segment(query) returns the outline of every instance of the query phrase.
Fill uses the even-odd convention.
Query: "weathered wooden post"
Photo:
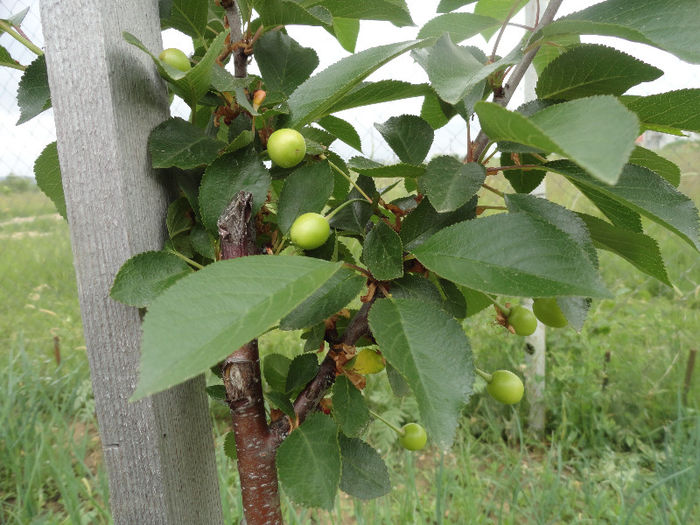
[[[221,524],[222,519],[211,426],[202,376],[135,404],[127,402],[136,386],[140,336],[140,317],[137,309],[126,307],[108,298],[113,277],[125,259],[144,250],[160,248],[164,239],[164,219],[168,196],[151,168],[145,144],[150,130],[168,115],[166,91],[147,55],[123,41],[122,30],[136,34],[150,49],[159,50],[161,43],[157,1],[92,2],[84,0],[44,0],[41,5],[49,77],[81,308],[105,461],[110,479],[110,503],[115,524]]]

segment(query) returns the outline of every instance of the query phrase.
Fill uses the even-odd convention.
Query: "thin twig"
[[[503,89],[503,95],[497,98],[494,98],[494,102],[504,107],[508,104],[515,90],[523,78],[526,72],[539,48],[539,45],[534,45],[523,57],[511,74]],[[535,32],[552,22],[563,0],[551,0],[538,23],[535,27]],[[489,139],[486,133],[482,129],[476,139],[474,155],[477,159],[487,146]]]
[[[494,62],[497,50],[497,49],[503,34],[507,25],[509,21],[512,17],[516,9],[520,2],[520,0],[515,0],[513,4],[500,29],[491,54],[490,62]]]

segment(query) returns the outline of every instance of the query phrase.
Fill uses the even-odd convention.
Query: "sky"
[[[0,67],[0,177],[12,172],[22,175],[31,175],[34,160],[46,145],[55,139],[52,110],[20,126],[14,126],[20,114],[15,101],[17,85],[22,72]],[[636,86],[630,90],[631,94],[645,95],[678,89],[700,87],[700,65],[687,64],[668,53],[646,45],[632,43],[615,38],[584,36],[581,40],[613,46],[663,70],[665,74],[657,80]],[[404,114],[419,114],[422,97],[341,112],[337,115],[353,123],[362,139],[364,156],[390,161],[393,155],[373,126],[393,116]],[[406,0],[416,27],[398,28],[387,22],[362,21],[356,51],[388,43],[414,39],[421,26],[435,16],[438,0]],[[305,26],[289,26],[288,33],[303,46],[315,48],[319,56],[318,72],[349,54],[324,29]],[[437,131],[433,147],[429,155],[465,152],[466,147],[466,124],[457,116],[448,125]],[[0,19],[27,7],[31,7],[22,28],[37,45],[43,46],[40,24],[38,0],[1,0],[0,5]],[[369,80],[392,78],[417,83],[428,81],[425,73],[407,54],[384,66],[370,76]],[[174,30],[168,30],[163,33],[163,47],[177,47],[188,53],[192,52],[191,39]],[[26,65],[34,57],[5,33],[0,37],[0,44],[10,50],[13,56]],[[523,29],[508,28],[499,47],[499,53],[505,53],[514,47],[523,35]],[[564,0],[558,16],[577,11],[599,2],[598,0]],[[490,52],[495,37],[488,43],[479,35],[463,43],[477,46]],[[341,143],[331,147],[346,158],[359,153]],[[509,106],[514,108],[525,100],[526,94],[522,86]],[[187,117],[185,103],[175,103],[173,114]],[[526,15],[523,10],[513,22],[524,24]],[[470,5],[461,10],[470,11]]]

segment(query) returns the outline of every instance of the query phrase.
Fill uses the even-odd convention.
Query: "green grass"
[[[547,428],[544,442],[532,440],[526,432],[528,405],[526,400],[516,408],[500,406],[482,394],[484,384],[478,379],[471,402],[466,406],[455,448],[443,456],[433,449],[413,454],[396,448],[393,432],[379,422],[372,423],[365,437],[385,455],[395,489],[376,501],[360,502],[341,495],[333,512],[297,508],[283,496],[287,523],[424,524],[558,523],[683,524],[700,522],[700,383],[697,370],[685,405],[681,398],[686,362],[700,332],[700,260],[689,247],[653,224],[646,229],[659,240],[675,289],[670,289],[635,271],[626,261],[601,253],[603,276],[616,298],[594,303],[588,322],[580,335],[569,329],[547,332]],[[110,524],[107,479],[102,461],[82,331],[67,225],[56,217],[51,203],[35,190],[0,191],[0,453],[0,524]],[[522,339],[511,336],[493,323],[493,313],[489,308],[464,323],[480,368],[520,368],[525,352]],[[227,524],[240,519],[241,505],[235,464],[223,455],[223,439],[230,426],[226,407],[212,403],[222,503]],[[366,394],[375,410],[397,425],[414,419],[417,410],[414,399],[394,399],[382,374],[371,378]],[[262,353],[278,352],[293,356],[302,349],[297,332],[265,336],[261,342]],[[697,145],[683,144],[667,150],[689,173],[700,156]],[[585,209],[586,203],[554,178],[548,190],[554,200]],[[690,173],[683,180],[683,188],[697,198],[700,194],[699,177]],[[62,361],[56,362],[55,341]]]

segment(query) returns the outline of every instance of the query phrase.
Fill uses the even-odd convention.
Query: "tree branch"
[[[225,9],[227,21],[231,31],[230,35],[231,43],[235,44],[242,41],[243,37],[242,26],[242,22],[239,9],[236,0],[222,0],[220,5]],[[234,48],[233,52],[234,56],[234,75],[239,78],[245,78],[247,75],[247,57],[242,46]]]
[[[294,403],[294,409],[300,425],[310,413],[316,409],[329,388],[334,384],[336,376],[336,363],[334,358],[338,352],[331,346],[316,375],[298,396]],[[348,326],[341,340],[339,345],[353,346],[362,337],[370,333],[368,322],[368,312],[379,294],[375,294],[371,300],[363,304]],[[288,418],[279,418],[271,423],[270,427],[272,446],[276,448],[286,437],[292,429]]]
[[[508,79],[500,96],[494,96],[493,102],[505,107],[508,103],[525,74],[540,46],[538,45],[529,50],[513,70]],[[563,0],[551,0],[538,23],[533,30],[533,34],[545,26],[552,22]],[[472,150],[471,158],[478,159],[489,141],[488,136],[481,130],[474,142],[474,147]]]
[[[275,449],[268,445],[270,434],[265,411],[257,338],[234,352],[222,363],[222,375],[226,391],[226,397],[232,416],[245,519],[248,525],[257,525],[282,523],[275,457]],[[252,210],[252,193],[240,191],[222,214],[217,222],[220,239],[221,259],[231,259],[255,254],[255,233]]]

